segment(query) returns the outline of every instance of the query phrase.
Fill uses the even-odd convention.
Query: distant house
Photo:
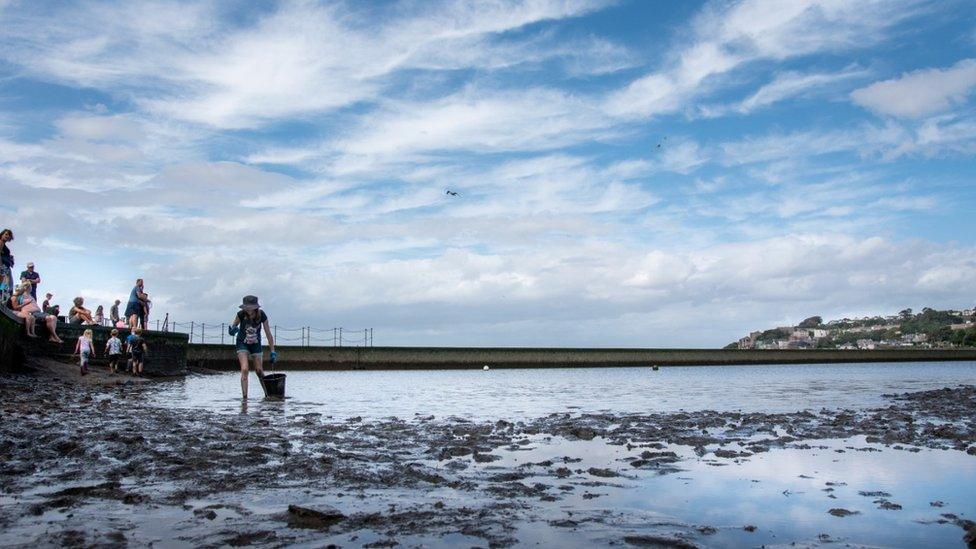
[[[876,347],[876,342],[872,340],[868,339],[858,339],[857,342],[857,348],[864,350],[874,350]]]
[[[810,331],[813,338],[819,339],[826,338],[830,336],[830,330],[824,329],[815,328]]]
[[[923,333],[917,333],[915,334],[905,334],[901,336],[900,341],[904,343],[911,344],[917,344],[924,343],[928,340],[928,336]]]

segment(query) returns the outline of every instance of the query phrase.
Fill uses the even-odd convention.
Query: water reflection
[[[637,412],[714,409],[775,412],[827,408],[859,408],[884,405],[883,393],[916,391],[976,382],[976,362],[948,363],[895,363],[811,365],[664,367],[656,373],[649,368],[516,369],[425,371],[395,371],[289,372],[288,405],[280,408],[281,413],[321,412],[338,417],[412,417],[416,414],[476,418],[530,417],[569,410],[590,411],[603,410]],[[192,376],[183,381],[162,386],[151,397],[159,405],[227,410],[223,404],[240,394],[236,373],[209,376]]]

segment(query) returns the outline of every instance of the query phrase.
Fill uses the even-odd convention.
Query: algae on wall
[[[0,372],[7,373],[17,372],[24,368],[25,358],[25,354],[23,349],[19,343],[20,333],[23,329],[22,325],[10,318],[5,314],[0,314]]]

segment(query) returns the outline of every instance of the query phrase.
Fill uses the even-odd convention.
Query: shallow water
[[[721,547],[964,547],[966,521],[976,513],[976,362],[954,363],[703,367],[464,371],[288,372],[288,400],[264,400],[252,373],[252,397],[242,405],[237,373],[189,377],[183,381],[74,391],[54,383],[0,387],[0,438],[11,441],[0,452],[0,546],[117,545],[184,547],[235,545],[321,547],[331,542],[347,548],[373,543],[431,547],[509,546],[582,547],[676,546]],[[333,506],[347,517],[331,528],[292,524],[287,509],[293,504],[310,507]],[[852,512],[843,518],[828,513],[833,508]],[[884,393],[910,393],[906,398],[885,398]],[[88,486],[77,496],[63,491]]]
[[[603,368],[386,371],[288,371],[285,404],[264,403],[255,374],[250,374],[250,404],[282,408],[287,413],[322,412],[338,418],[360,416],[365,418],[396,417],[409,418],[415,415],[455,416],[472,419],[535,417],[564,411],[661,412],[683,410],[753,411],[776,412],[826,408],[862,408],[884,405],[882,394],[924,390],[976,383],[976,362],[903,363],[662,367],[658,372],[647,368]],[[236,413],[240,412],[240,386],[237,372],[207,376],[192,376],[166,385],[154,398],[158,405],[208,409]]]

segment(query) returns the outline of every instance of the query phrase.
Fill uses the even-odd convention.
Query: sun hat
[[[247,295],[249,296],[244,296],[242,304],[239,308],[246,310],[255,310],[260,308],[257,297],[252,295]]]

